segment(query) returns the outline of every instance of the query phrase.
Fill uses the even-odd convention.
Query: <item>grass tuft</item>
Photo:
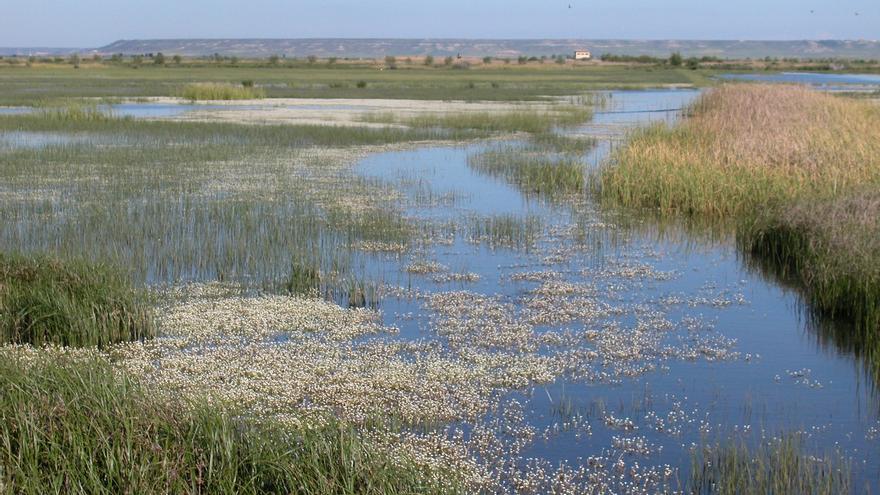
[[[70,346],[103,346],[117,342],[141,340],[155,335],[150,306],[144,294],[132,287],[130,280],[113,267],[82,262],[63,262],[52,258],[0,255],[0,343],[24,343],[40,346],[50,344]]]
[[[237,100],[260,99],[265,97],[265,91],[259,88],[255,88],[253,84],[239,86],[230,84],[210,82],[211,83],[191,83],[184,86],[180,92],[180,96],[193,101],[202,100]]]

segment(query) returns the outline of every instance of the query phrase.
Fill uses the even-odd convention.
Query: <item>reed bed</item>
[[[191,83],[184,86],[179,92],[179,96],[192,101],[205,100],[240,100],[261,99],[266,96],[265,91],[260,88],[256,88],[252,86],[236,85],[226,83],[208,82],[202,82],[200,83]]]
[[[515,186],[527,195],[535,195],[549,197],[571,196],[582,193],[586,187],[585,167],[582,161],[575,157],[555,155],[545,150],[531,150],[515,145],[491,149],[468,157],[468,165],[476,171],[505,180]]]
[[[101,357],[60,352],[20,353],[14,348],[0,349],[0,379],[6,386],[0,401],[0,466],[0,489],[11,493],[30,494],[72,492],[93,493],[253,493],[376,494],[453,493],[454,485],[440,486],[413,464],[394,460],[372,446],[353,427],[330,420],[320,427],[293,427],[268,420],[256,420],[229,407],[219,408],[178,400],[157,400],[135,380],[117,372]]]
[[[155,336],[151,304],[144,292],[136,290],[125,273],[109,265],[71,261],[65,262],[45,257],[30,257],[0,254],[0,343],[30,344],[40,346],[50,344],[81,347],[88,346],[105,346],[112,343],[141,340]]]
[[[660,124],[634,134],[627,145],[613,154],[612,165],[603,169],[597,181],[603,197],[614,203],[629,207],[649,207],[668,213],[680,213],[718,218],[732,218],[803,197],[826,197],[852,190],[855,186],[880,185],[880,106],[821,93],[803,87],[783,85],[736,84],[722,86],[707,92],[689,109],[687,118],[674,127]]]
[[[687,492],[695,494],[742,494],[746,493],[785,494],[806,494],[827,495],[853,492],[850,463],[838,453],[821,457],[806,455],[801,435],[787,435],[780,438],[771,439],[754,448],[740,442],[730,441],[707,448],[692,457],[692,470]]]
[[[870,336],[880,329],[880,193],[869,191],[823,201],[801,200],[777,211],[766,212],[740,231],[739,239],[742,249],[773,267],[781,278],[795,281],[806,288],[805,296],[811,307],[826,315],[855,322],[858,333],[865,333],[865,339],[875,341]]]
[[[411,117],[401,117],[391,113],[368,114],[362,118],[366,122],[404,125],[416,129],[434,129],[467,130],[494,133],[535,133],[550,134],[556,127],[571,126],[588,121],[592,116],[592,105],[584,104],[555,104],[544,110],[517,110],[505,112],[468,112],[420,115]]]
[[[611,204],[650,209],[663,215],[681,214],[705,220],[735,220],[740,246],[748,253],[768,260],[804,287],[805,298],[816,311],[854,321],[859,326],[875,332],[880,326],[880,250],[876,241],[880,228],[876,222],[878,208],[876,195],[859,192],[880,187],[880,107],[864,101],[839,97],[796,86],[739,84],[723,86],[708,92],[690,108],[686,120],[674,127],[659,125],[633,135],[628,145],[614,154],[612,164],[601,171],[597,181],[601,196]]]

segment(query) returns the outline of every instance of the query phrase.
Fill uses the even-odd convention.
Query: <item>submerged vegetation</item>
[[[128,277],[113,267],[82,262],[63,262],[52,258],[0,255],[0,343],[30,344],[40,346],[49,344],[82,347],[89,346],[105,346],[112,343],[141,340],[155,336],[151,306],[145,294],[133,288]]]
[[[766,441],[756,448],[751,448],[743,442],[729,441],[708,447],[693,456],[693,464],[688,489],[689,493],[705,495],[716,494],[803,494],[832,495],[852,492],[850,464],[838,453],[819,458],[806,454],[801,435],[788,435]]]

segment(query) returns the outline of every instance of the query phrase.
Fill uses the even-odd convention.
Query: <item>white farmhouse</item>
[[[587,60],[591,59],[591,52],[587,50],[576,50],[574,53],[574,59],[577,60]]]

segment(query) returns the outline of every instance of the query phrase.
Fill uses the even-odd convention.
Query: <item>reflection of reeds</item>
[[[109,266],[88,264],[79,262],[63,262],[47,258],[31,258],[20,256],[0,255],[0,343],[27,343],[37,346],[50,344],[74,346],[103,346],[116,342],[140,340],[155,336],[150,306],[143,293],[134,289],[126,276]]]
[[[880,193],[866,192],[823,201],[798,201],[781,210],[759,215],[758,220],[741,230],[740,239],[742,247],[753,255],[773,265],[781,277],[798,282],[806,287],[805,296],[813,308],[827,315],[852,321],[867,341],[874,342],[880,326]]]
[[[762,493],[785,494],[789,493],[836,494],[851,492],[851,468],[848,462],[839,452],[822,458],[806,455],[800,435],[786,435],[781,438],[770,440],[753,449],[744,443],[733,441],[709,447],[694,454],[688,492],[696,494],[729,494]]]

